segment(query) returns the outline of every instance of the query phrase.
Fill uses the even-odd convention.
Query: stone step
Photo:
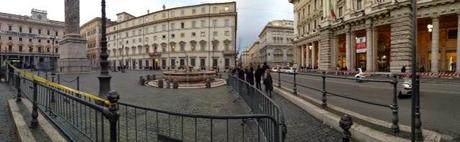
[[[8,101],[9,110],[15,124],[18,136],[19,141],[28,142],[44,141],[51,142],[67,142],[68,140],[46,119],[44,117],[39,111],[37,120],[39,124],[37,128],[30,128],[30,122],[32,119],[31,115],[32,109],[32,103],[28,100],[23,98],[21,102],[16,102],[13,98]]]

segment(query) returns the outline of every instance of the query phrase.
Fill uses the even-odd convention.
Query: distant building
[[[247,61],[250,62],[245,64],[248,65],[252,64],[254,67],[261,64],[266,63],[273,67],[279,67],[294,66],[294,57],[292,39],[294,35],[293,21],[287,20],[275,20],[268,23],[263,29],[260,33],[258,41],[254,42],[246,51]]]
[[[87,57],[90,62],[90,66],[92,69],[96,69],[100,67],[99,58],[100,60],[99,54],[100,56],[100,51],[101,31],[100,27],[101,29],[102,22],[100,17],[96,17],[81,26],[80,30],[81,36],[82,38],[87,40],[86,45]],[[109,20],[108,19],[107,24],[108,26],[113,24],[115,23]]]
[[[61,40],[64,34],[64,22],[51,20],[47,18],[47,12],[42,10],[32,9],[31,12],[31,16],[25,16],[13,14],[3,13],[0,12],[0,59],[3,64],[3,60],[20,60],[23,68],[28,68],[33,67],[37,69],[43,69],[48,70],[54,68],[59,57],[59,46],[58,41]]]
[[[137,17],[124,12],[117,14],[118,18],[117,23],[107,28],[108,34],[108,44],[110,55],[109,57],[110,65],[115,68],[122,66],[126,66],[130,69],[163,69],[163,70],[183,68],[189,66],[198,69],[207,69],[216,68],[223,69],[235,66],[236,50],[235,45],[236,37],[237,19],[236,2],[229,2],[227,3],[211,3],[165,9]]]

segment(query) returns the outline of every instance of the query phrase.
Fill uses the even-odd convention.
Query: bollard
[[[77,90],[80,91],[80,78],[81,77],[77,76],[76,81],[77,81],[76,86],[77,84]]]
[[[119,120],[119,116],[118,112],[119,108],[118,103],[119,98],[119,94],[115,91],[113,91],[113,90],[109,92],[107,97],[108,101],[112,104],[109,106],[108,107],[108,112],[106,112],[104,116],[109,120],[110,126],[110,140],[111,142],[115,142],[118,140],[117,137],[117,121]]]
[[[293,86],[293,94],[296,95],[297,95],[297,89],[296,76],[296,72],[294,72],[293,75],[293,83],[294,81]]]
[[[341,117],[339,124],[339,125],[342,129],[343,131],[343,135],[342,142],[350,142],[351,136],[351,134],[350,129],[353,124],[353,122],[352,117],[346,114],[342,117]]]
[[[17,86],[15,86],[17,90],[17,93],[16,102],[21,102],[21,90],[22,92],[20,85],[21,84],[19,73],[18,75],[14,75],[16,76],[15,79],[15,85]]]
[[[322,102],[321,106],[324,108],[327,107],[327,99],[326,84],[326,76],[325,72],[322,72],[322,77],[321,75],[322,79]]]
[[[178,89],[179,85],[179,83],[177,82],[173,82],[173,89]]]
[[[391,106],[393,118],[392,119],[392,125],[391,127],[394,134],[395,132],[395,134],[400,132],[399,125],[398,126],[399,121],[399,117],[398,110],[399,112],[398,100],[398,94],[397,90],[398,80],[395,76],[392,83],[393,87],[393,104]]]
[[[163,88],[164,86],[164,80],[158,80],[158,88]]]
[[[38,113],[37,98],[38,92],[37,92],[38,90],[37,85],[37,81],[34,80],[33,83],[33,96],[32,103],[33,105],[32,110],[32,115],[31,113],[32,118],[30,126],[30,128],[36,128],[38,125],[38,119],[37,121]]]

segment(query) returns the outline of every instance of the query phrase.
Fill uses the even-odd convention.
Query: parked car
[[[411,78],[407,77],[406,76],[403,80],[403,81],[399,86],[399,90],[398,97],[400,98],[406,96],[411,96],[412,94],[412,82]]]

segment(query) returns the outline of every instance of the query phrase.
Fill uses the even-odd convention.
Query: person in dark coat
[[[245,74],[243,69],[239,68],[238,67],[237,72],[239,79],[244,80],[245,80]]]
[[[261,89],[261,79],[263,75],[262,71],[263,72],[261,67],[259,66],[261,65],[258,65],[256,70],[255,73],[255,80],[256,88]]]
[[[247,73],[246,77],[248,77],[246,79],[249,84],[254,85],[254,70],[251,66]]]
[[[272,93],[271,93],[273,89],[273,81],[270,73],[270,69],[266,69],[268,70],[265,70],[265,74],[264,81],[265,89],[267,93],[270,96],[268,97],[272,97]]]
[[[406,71],[406,66],[402,66],[401,71],[401,73],[405,73]]]

